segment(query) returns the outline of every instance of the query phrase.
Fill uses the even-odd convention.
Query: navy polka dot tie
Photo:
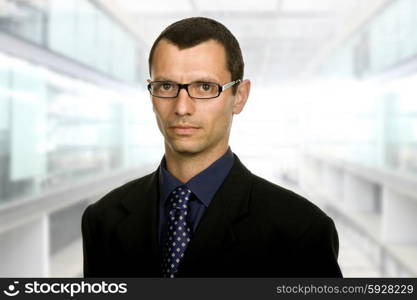
[[[185,186],[183,185],[176,188],[169,196],[170,206],[168,226],[168,232],[167,230],[166,240],[163,251],[163,263],[162,268],[164,277],[168,277],[173,278],[178,269],[181,260],[190,241],[191,235],[191,226],[188,221],[189,207],[189,203],[192,192]]]

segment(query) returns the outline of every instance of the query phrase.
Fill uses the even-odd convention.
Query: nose
[[[187,92],[185,88],[181,89],[176,99],[175,100],[175,114],[180,116],[187,115],[191,115],[194,113],[195,109],[195,100],[189,97],[189,96]]]

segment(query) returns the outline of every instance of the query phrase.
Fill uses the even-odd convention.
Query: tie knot
[[[185,186],[180,186],[173,190],[170,196],[170,202],[173,208],[179,209],[182,210],[186,210],[188,207],[188,203],[190,199],[192,193],[190,189]]]

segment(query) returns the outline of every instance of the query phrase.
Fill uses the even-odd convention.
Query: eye
[[[210,92],[213,88],[212,84],[208,83],[201,82],[203,83],[199,83],[199,89],[204,92]]]
[[[201,88],[205,91],[209,91],[211,87],[209,84],[205,83],[204,82],[201,86]]]
[[[172,84],[168,82],[163,83],[161,84],[161,88],[166,91],[167,90],[171,89],[172,88]]]

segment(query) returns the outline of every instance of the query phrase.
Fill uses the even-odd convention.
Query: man
[[[165,140],[165,155],[159,167],[154,173],[132,181],[114,190],[99,201],[89,206],[83,214],[82,223],[84,254],[84,276],[90,277],[340,277],[341,273],[337,262],[338,248],[338,237],[333,221],[317,207],[302,197],[252,174],[231,151],[228,142],[233,116],[240,113],[244,107],[250,91],[250,80],[243,80],[243,59],[237,39],[221,24],[208,18],[189,18],[174,23],[164,30],[154,43],[149,56],[150,81],[148,85],[158,126]]]

